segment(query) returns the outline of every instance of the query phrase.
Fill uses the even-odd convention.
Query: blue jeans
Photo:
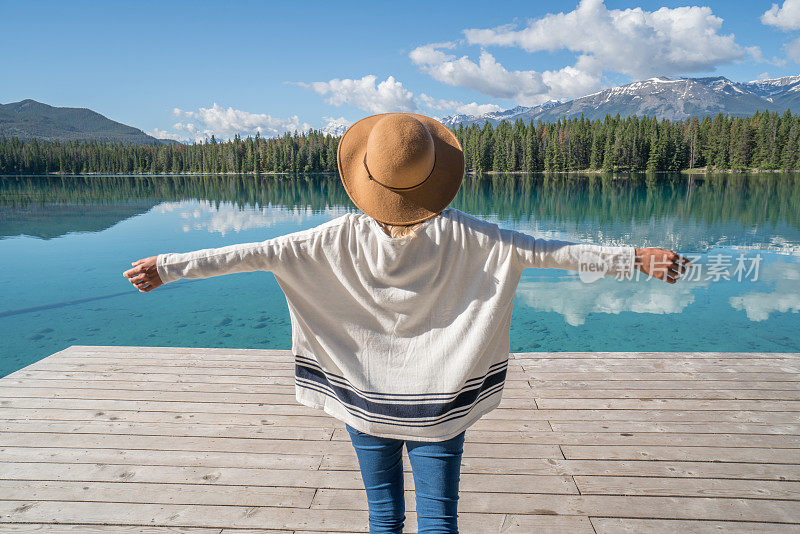
[[[461,461],[465,432],[446,441],[429,442],[393,439],[374,436],[357,430],[346,424],[353,445],[355,449],[366,491],[369,511],[369,534],[391,534],[402,533],[405,517],[402,452],[403,442],[406,445],[414,479],[419,534],[444,534],[457,533],[457,507]]]

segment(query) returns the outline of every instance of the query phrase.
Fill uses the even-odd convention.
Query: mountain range
[[[738,116],[750,115],[760,110],[783,112],[789,109],[800,111],[800,76],[794,76],[745,82],[735,82],[724,77],[713,77],[672,79],[665,77],[657,77],[607,89],[565,102],[554,100],[532,107],[518,106],[512,109],[487,113],[479,116],[455,115],[446,117],[441,121],[448,126],[490,123],[494,126],[504,120],[511,122],[521,119],[525,122],[533,121],[554,122],[560,119],[584,116],[589,119],[602,119],[607,115],[621,115],[655,116],[660,119],[681,120],[694,116],[714,115],[721,113]]]
[[[0,137],[15,137],[25,139],[37,139],[51,141],[98,140],[138,144],[147,144],[169,142],[159,140],[136,128],[111,120],[100,114],[85,108],[55,107],[29,99],[14,103],[0,104]]]
[[[655,116],[660,119],[681,120],[694,116],[714,115],[721,113],[743,117],[764,110],[783,112],[788,109],[800,111],[800,75],[780,78],[759,80],[748,82],[734,82],[725,77],[679,78],[656,77],[611,88],[565,102],[554,100],[532,107],[518,106],[508,110],[492,112],[477,116],[458,114],[440,119],[447,126],[491,123],[495,125],[503,121],[513,122],[517,120],[552,122],[565,118],[582,117],[590,119],[602,119],[607,115],[621,115]],[[0,137],[12,137],[53,141],[88,140],[102,140],[137,144],[170,143],[175,141],[157,139],[136,128],[117,122],[86,108],[55,107],[27,99],[16,103],[0,104]],[[341,118],[332,120],[322,131],[338,137],[346,130],[349,122]]]

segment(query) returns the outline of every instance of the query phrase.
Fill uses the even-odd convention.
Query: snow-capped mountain
[[[330,135],[334,137],[338,137],[343,135],[351,124],[348,120],[343,117],[337,118],[328,118],[328,122],[325,126],[321,128],[322,133]]]
[[[495,125],[505,120],[509,122],[513,122],[518,118],[524,118],[528,114],[544,112],[564,104],[557,100],[549,100],[543,104],[533,107],[518,106],[508,110],[491,112],[478,116],[459,114],[443,118],[441,122],[447,126],[452,127],[460,123],[469,124],[476,122],[482,124],[486,122],[490,122]]]
[[[746,82],[734,82],[722,76],[716,77],[671,79],[662,76],[611,88],[566,102],[550,101],[539,106],[531,107],[519,106],[509,110],[468,117],[461,115],[448,116],[441,122],[451,127],[461,123],[466,124],[491,122],[494,126],[503,120],[513,122],[519,118],[526,122],[539,120],[549,122],[582,115],[590,119],[601,119],[608,115],[621,115],[655,116],[660,119],[681,120],[694,116],[714,115],[720,112],[732,115],[750,115],[759,110],[766,110],[782,112],[788,109],[800,111],[800,76],[795,76]]]

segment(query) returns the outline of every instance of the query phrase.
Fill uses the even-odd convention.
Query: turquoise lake
[[[264,176],[42,177],[0,176],[0,377],[71,345],[127,345],[290,349],[291,335],[287,303],[272,274],[259,272],[172,283],[146,295],[136,291],[121,274],[133,260],[163,252],[178,252],[261,240],[317,225],[355,209],[335,176]],[[574,272],[552,269],[526,270],[518,287],[511,329],[511,351],[673,351],[800,352],[800,174],[724,174],[711,176],[507,175],[468,176],[451,207],[538,237],[612,245],[661,246],[686,254],[696,262],[688,276],[673,286],[657,280],[616,280],[610,276],[588,284]]]

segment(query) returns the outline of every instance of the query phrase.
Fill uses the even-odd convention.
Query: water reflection
[[[786,251],[796,250],[800,241],[800,174],[720,174],[707,178],[661,175],[652,176],[570,175],[498,175],[468,176],[451,206],[476,215],[526,227],[543,235],[567,232],[585,240],[623,240],[648,245],[657,244],[687,251],[705,251],[715,246],[737,246]],[[209,223],[208,230],[224,232],[267,225],[278,209],[288,214],[332,212],[339,213],[354,209],[336,176],[324,175],[301,177],[269,175],[255,176],[65,177],[0,177],[0,236],[29,235],[50,238],[72,231],[98,231],[160,203],[170,208],[176,202],[191,200],[207,201],[205,209],[210,213],[215,210],[215,223]]]
[[[344,207],[331,207],[315,212],[310,208],[275,206],[261,207],[245,206],[241,207],[231,202],[222,202],[214,205],[209,201],[182,201],[180,202],[165,202],[159,205],[157,209],[162,213],[176,212],[185,223],[181,225],[184,232],[203,230],[224,236],[232,232],[237,233],[245,230],[261,228],[269,228],[282,223],[291,223],[302,225],[311,219],[314,215],[321,214],[327,217],[336,218],[351,210]]]
[[[752,321],[766,321],[771,314],[791,312],[796,313],[800,312],[800,263],[772,263],[766,265],[761,271],[762,279],[773,287],[771,291],[752,291],[736,296],[730,297],[729,302],[734,309],[745,311],[748,318]]]
[[[569,325],[578,326],[585,324],[587,316],[593,313],[613,314],[618,315],[623,312],[631,312],[641,314],[678,314],[694,301],[696,290],[707,287],[710,282],[703,280],[670,285],[656,280],[642,280],[634,284],[620,282],[612,278],[604,278],[588,284],[573,275],[564,275],[556,279],[549,277],[544,280],[521,280],[517,295],[517,299],[527,306],[536,310],[561,314]]]

